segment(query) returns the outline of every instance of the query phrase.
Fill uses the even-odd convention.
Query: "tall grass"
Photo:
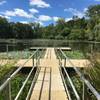
[[[91,63],[85,70],[85,74],[88,75],[90,80],[92,84],[96,89],[99,93],[100,91],[100,53],[97,53],[93,52],[93,54],[92,52],[90,56],[88,56],[88,60],[89,59]]]
[[[5,64],[0,66],[0,85],[8,76],[9,78],[9,74],[16,68],[14,66],[16,62],[16,60],[12,60],[14,61],[9,61]]]

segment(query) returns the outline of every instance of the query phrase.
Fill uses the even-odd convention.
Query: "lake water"
[[[12,41],[4,42],[0,41],[0,52],[13,51],[18,50],[22,50],[29,49],[31,47],[71,47],[73,51],[74,50],[80,50],[86,52],[100,52],[100,42],[91,42],[85,41],[87,42],[78,41],[74,41],[60,40],[45,40],[39,39],[37,40],[20,40]]]

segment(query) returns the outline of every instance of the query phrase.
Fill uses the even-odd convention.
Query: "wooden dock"
[[[62,54],[66,56],[64,57],[67,59],[57,59],[54,48],[47,48],[45,54],[44,58],[39,59],[39,56],[36,62],[36,59],[33,59],[34,54],[29,57],[31,58],[27,59],[22,59],[18,61],[15,66],[20,67],[16,70],[15,70],[13,74],[12,73],[10,77],[6,78],[8,79],[0,86],[0,92],[2,92],[8,84],[10,86],[11,81],[15,76],[23,67],[27,67],[29,70],[29,67],[33,67],[32,68],[27,77],[23,83],[22,86],[19,91],[15,99],[16,100],[18,100],[19,96],[21,96],[21,93],[24,92],[24,88],[32,74],[32,73],[37,66],[37,68],[36,73],[34,77],[28,93],[26,99],[27,100],[72,100],[73,98],[74,97],[69,94],[72,92],[74,93],[75,97],[77,100],[81,100],[81,96],[78,93],[78,92],[75,87],[73,82],[66,69],[64,68],[67,67],[73,67],[77,74],[80,78],[80,79],[84,84],[82,88],[84,93],[84,85],[87,86],[87,87],[91,92],[97,99],[98,100],[100,100],[100,95],[92,85],[84,76],[82,72],[76,67],[80,67],[82,65],[87,66],[91,63],[87,60],[85,59],[80,60],[72,59],[71,60],[67,58],[67,56],[61,51]],[[2,66],[2,64],[6,64],[8,61],[12,62],[15,60],[11,59],[13,60],[1,60]],[[8,94],[10,98],[12,96],[10,87],[9,87],[9,92]],[[70,82],[66,83],[65,77]],[[84,97],[82,98],[85,98],[85,95],[83,95]],[[70,87],[66,87],[69,86],[70,84]],[[63,73],[64,71],[64,75]],[[37,54],[37,51],[36,52]]]
[[[44,59],[42,59],[40,65],[44,68],[41,68],[40,73],[37,80],[31,96],[30,100],[49,100],[47,99],[52,100],[67,100],[67,97],[64,87],[61,77],[59,69],[59,63],[55,53],[54,48],[47,48],[46,53],[44,57]]]

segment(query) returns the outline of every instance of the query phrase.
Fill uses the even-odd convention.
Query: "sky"
[[[60,18],[64,18],[66,22],[67,21],[71,20],[74,15],[76,15],[81,18],[86,15],[85,14],[85,13],[87,9],[90,5],[100,4],[100,0],[0,0],[0,16],[3,17],[7,18],[9,20],[7,21],[14,22],[19,22],[24,23],[37,22],[44,26],[46,26],[52,23],[56,23],[56,21]]]

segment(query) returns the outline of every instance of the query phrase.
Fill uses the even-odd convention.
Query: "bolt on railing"
[[[67,60],[71,65],[79,76],[80,78],[84,83],[91,91],[93,93],[97,100],[100,100],[100,95],[96,90],[91,84],[84,76],[79,70],[70,60],[66,55],[61,49],[59,49],[62,55],[64,56],[65,60]],[[83,98],[84,100],[84,97]]]

